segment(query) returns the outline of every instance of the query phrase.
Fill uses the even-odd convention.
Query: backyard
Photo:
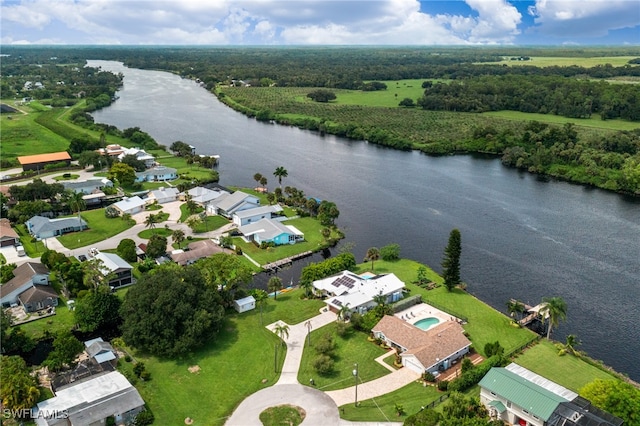
[[[131,219],[127,221],[120,218],[106,218],[104,209],[99,209],[95,210],[87,211],[81,213],[82,218],[87,222],[89,229],[81,232],[74,232],[57,237],[59,242],[68,249],[74,249],[90,245],[114,236],[130,228],[135,225],[135,220]]]

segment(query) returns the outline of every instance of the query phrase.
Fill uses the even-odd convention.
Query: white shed
[[[256,301],[253,296],[250,296],[240,299],[234,301],[234,307],[237,312],[240,313],[255,309],[255,303]]]

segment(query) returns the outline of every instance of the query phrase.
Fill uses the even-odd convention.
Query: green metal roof
[[[543,388],[512,372],[503,368],[492,368],[484,377],[480,382],[480,386],[502,397],[545,421],[547,421],[559,404],[568,400]]]
[[[495,401],[491,401],[488,405],[494,407],[501,415],[506,409],[506,408],[502,402],[497,400],[493,400]]]

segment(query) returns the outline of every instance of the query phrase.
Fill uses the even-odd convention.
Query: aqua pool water
[[[440,321],[438,318],[433,317],[429,317],[420,320],[413,324],[414,325],[419,328],[423,330],[427,330],[433,326],[437,325]]]

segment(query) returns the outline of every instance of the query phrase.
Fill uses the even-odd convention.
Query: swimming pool
[[[441,322],[440,321],[439,319],[434,317],[429,317],[427,318],[421,319],[416,322],[417,323],[412,324],[423,330],[427,330]]]

